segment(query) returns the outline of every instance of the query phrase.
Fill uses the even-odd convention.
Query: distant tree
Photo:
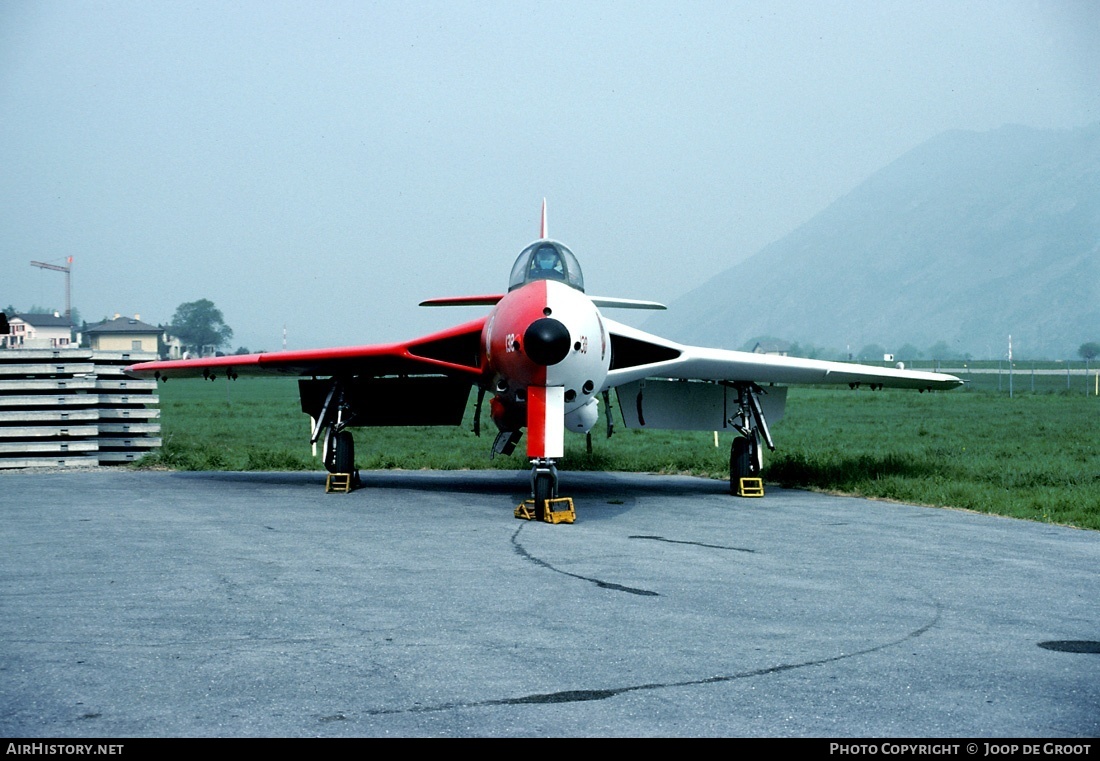
[[[827,350],[809,343],[794,342],[788,350],[788,356],[816,359],[823,358],[827,352]]]
[[[958,350],[952,349],[946,341],[941,340],[929,348],[926,353],[929,358],[938,360],[951,359],[962,359],[963,357]]]
[[[235,355],[246,355],[251,353],[247,347],[241,346],[232,353]]]
[[[1086,342],[1079,347],[1078,354],[1085,360],[1086,366],[1086,374],[1088,371],[1090,362],[1098,356],[1100,356],[1100,343],[1094,342]]]
[[[900,360],[906,360],[910,361],[923,358],[924,354],[916,347],[913,344],[907,343],[895,352],[895,357]]]
[[[179,340],[186,350],[201,354],[205,347],[217,348],[228,344],[233,334],[232,329],[226,325],[221,311],[209,299],[203,299],[193,302],[183,303],[177,309],[171,321],[170,332]]]
[[[883,361],[884,355],[887,353],[884,347],[880,345],[871,343],[863,347],[863,348],[859,353],[859,358],[864,360]]]

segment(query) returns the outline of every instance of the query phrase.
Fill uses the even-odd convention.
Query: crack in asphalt
[[[570,703],[603,700],[629,693],[724,683],[832,663],[877,652],[920,637],[938,623],[942,614],[942,606],[933,600],[934,613],[930,621],[897,639],[849,653],[793,663],[783,663],[761,668],[688,680],[646,683],[612,688],[583,690],[577,689],[476,701],[460,701],[428,705],[419,705],[403,708],[367,710],[363,715],[372,716],[437,712],[458,709],[518,705]],[[649,596],[660,596],[655,592],[628,587],[564,571],[541,559],[534,556],[518,542],[521,526],[514,533],[511,540],[516,553],[530,562],[554,572],[592,583],[602,588]],[[746,549],[664,539],[658,536],[636,535],[629,538],[646,539],[704,546],[709,548],[753,552]]]
[[[560,574],[588,582],[604,589],[642,596],[660,596],[657,592],[622,585],[565,571],[556,567],[545,561],[530,554],[518,541],[518,535],[524,526],[520,526],[513,535],[511,540],[516,553],[527,560],[539,566]]]
[[[857,651],[794,663],[786,663],[722,675],[687,680],[631,685],[616,688],[585,690],[569,690],[547,693],[538,693],[524,696],[476,701],[459,701],[434,705],[419,705],[397,709],[380,709],[364,711],[364,715],[371,716],[438,712],[459,709],[531,704],[544,704],[578,702],[606,699],[627,693],[725,683],[743,679],[770,675],[798,669],[828,664],[873,653],[897,646],[921,636],[938,624],[942,613],[942,607],[939,603],[933,602],[935,612],[931,620],[897,639]]]
[[[655,535],[631,535],[627,538],[634,539],[640,539],[657,541],[674,544],[680,544],[697,546],[707,548],[752,553],[756,553],[756,550],[746,548],[709,544],[695,541],[679,540],[675,540]]]
[[[1046,641],[1037,643],[1039,647],[1053,651],[1075,653],[1100,654],[1100,641],[1078,640],[1057,640],[1055,641]]]

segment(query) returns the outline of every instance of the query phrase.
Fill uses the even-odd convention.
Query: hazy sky
[[[788,232],[909,149],[947,129],[987,130],[1009,123],[1062,129],[1100,121],[1100,3],[1047,0],[972,2],[397,2],[6,2],[0,8],[0,306],[64,306],[64,277],[28,264],[73,256],[73,303],[89,323],[118,312],[167,323],[180,303],[209,297],[223,310],[238,347],[280,349],[284,323],[290,349],[396,340],[478,316],[479,310],[417,308],[423,297],[502,291],[515,255],[537,235],[540,203],[548,198],[550,234],[570,246],[582,261],[588,293],[669,301]]]

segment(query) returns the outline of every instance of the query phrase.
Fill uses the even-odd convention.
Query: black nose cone
[[[568,354],[570,347],[570,336],[566,327],[556,319],[550,318],[542,318],[531,323],[524,335],[523,347],[528,357],[533,361],[541,365],[548,366],[556,364],[563,360]]]

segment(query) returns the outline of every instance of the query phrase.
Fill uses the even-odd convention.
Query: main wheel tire
[[[338,473],[351,473],[355,470],[354,461],[354,441],[350,432],[345,430],[335,435],[333,443],[334,447],[333,460],[335,469],[330,472]]]
[[[539,473],[535,475],[534,483],[535,519],[541,521],[545,520],[547,506],[545,501],[554,498],[553,489],[553,478],[548,474]]]
[[[737,436],[731,445],[730,464],[730,493],[735,495],[739,492],[740,479],[744,477],[756,477],[759,473],[758,453],[754,450],[758,448],[753,441],[745,437]]]

